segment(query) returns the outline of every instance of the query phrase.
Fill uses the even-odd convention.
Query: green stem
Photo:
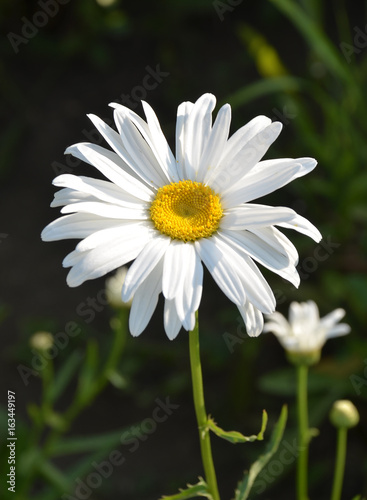
[[[64,415],[69,425],[83,409],[90,404],[105,387],[108,383],[110,374],[114,371],[120,359],[124,347],[126,343],[127,333],[126,323],[128,315],[128,309],[122,309],[114,318],[113,329],[114,335],[112,345],[110,349],[109,354],[104,366],[96,377],[93,388],[85,399],[76,398],[74,402]]]
[[[92,402],[108,383],[110,373],[115,369],[117,365],[126,342],[126,323],[128,315],[128,310],[123,309],[115,316],[114,329],[113,327],[114,336],[112,345],[110,349],[109,355],[104,366],[94,381],[94,388],[90,392],[86,398],[81,399],[77,394],[74,400],[63,415],[65,426],[64,430],[55,429],[51,430],[46,441],[44,449],[48,452],[48,448],[54,444],[54,442],[58,440],[65,431],[69,429],[72,423],[75,419],[83,410],[87,406]]]
[[[307,388],[308,366],[304,364],[297,364],[297,406],[298,428],[299,452],[297,466],[297,500],[308,500],[308,452],[309,438],[308,415],[307,392]]]
[[[347,439],[347,435],[348,429],[345,427],[339,427],[337,434],[337,445],[335,465],[334,478],[332,491],[331,500],[340,500],[342,491],[343,482],[346,457]]]
[[[205,477],[209,491],[212,496],[213,500],[220,500],[212,455],[209,431],[207,427],[207,416],[205,408],[202,373],[201,367],[199,337],[198,318],[196,315],[196,323],[194,329],[189,332],[190,357],[194,404],[198,425],[202,460],[205,473]]]
[[[109,355],[98,381],[98,391],[101,391],[107,383],[111,374],[115,369],[121,357],[121,354],[125,346],[127,339],[127,327],[128,317],[130,309],[126,308],[122,308],[116,315],[113,319],[113,329],[115,334],[113,344]]]

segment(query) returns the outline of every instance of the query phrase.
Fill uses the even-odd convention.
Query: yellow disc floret
[[[201,238],[210,237],[218,228],[223,212],[219,196],[208,186],[203,185],[202,183],[189,180],[185,180],[177,183],[172,183],[159,189],[155,198],[150,207],[150,216],[156,228],[162,233],[169,236],[173,239],[178,239],[187,242],[197,240]]]

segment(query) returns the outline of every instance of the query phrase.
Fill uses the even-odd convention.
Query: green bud
[[[347,400],[337,400],[333,405],[329,417],[331,422],[335,427],[342,428],[351,428],[357,425],[360,419],[359,414],[357,409],[351,401]]]

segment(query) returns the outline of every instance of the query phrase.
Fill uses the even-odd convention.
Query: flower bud
[[[333,405],[329,415],[331,423],[336,427],[340,428],[341,427],[347,428],[351,428],[357,425],[359,421],[359,414],[357,409],[351,401],[347,400],[337,400]]]
[[[106,279],[106,293],[109,303],[114,309],[129,308],[131,307],[132,299],[128,302],[123,302],[121,298],[121,294],[122,288],[127,272],[127,267],[123,266],[116,271],[114,275]]]
[[[39,331],[32,335],[29,342],[30,342],[31,347],[37,350],[38,351],[45,351],[52,347],[53,343],[53,337],[51,333],[44,331]]]

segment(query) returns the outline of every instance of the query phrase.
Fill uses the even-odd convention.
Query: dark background
[[[109,321],[113,310],[97,301],[98,310],[90,324],[77,312],[80,304],[104,290],[103,278],[69,290],[61,263],[75,242],[41,243],[41,229],[59,214],[49,207],[54,191],[50,181],[57,175],[68,171],[94,176],[90,166],[68,163],[62,152],[72,143],[99,140],[85,114],[94,113],[106,120],[113,119],[109,102],[122,102],[141,114],[140,97],[151,103],[173,148],[176,108],[183,100],[195,100],[206,91],[216,94],[219,103],[230,102],[233,108],[232,132],[259,113],[284,122],[283,133],[266,157],[312,156],[320,162],[315,172],[266,198],[266,203],[290,206],[312,221],[333,246],[324,260],[317,259],[316,244],[302,235],[287,233],[299,250],[302,281],[299,290],[264,271],[279,300],[279,310],[286,315],[290,301],[316,300],[322,316],[339,306],[347,310],[345,321],[353,327],[350,336],[327,342],[321,363],[313,369],[310,399],[311,423],[322,431],[310,448],[310,499],[327,499],[331,486],[336,434],[326,418],[333,399],[350,398],[360,410],[361,424],[350,433],[344,495],[347,499],[366,491],[366,304],[367,136],[365,88],[367,35],[356,40],[356,27],[365,34],[367,19],[364,1],[348,7],[341,1],[291,2],[313,23],[314,31],[280,7],[288,2],[145,1],[134,2],[116,1],[107,6],[92,0],[51,1],[56,14],[46,14],[42,2],[3,0],[0,5],[1,27],[0,52],[1,120],[0,155],[1,355],[0,402],[5,410],[7,389],[17,392],[17,428],[25,440],[18,446],[19,455],[29,452],[26,438],[34,424],[28,413],[30,405],[42,402],[40,377],[30,376],[24,384],[18,366],[31,366],[33,354],[28,341],[36,331],[61,332],[69,321],[77,321],[82,331],[55,360],[56,372],[76,350],[83,357],[90,338],[98,344],[102,358],[111,342]],[[161,303],[148,327],[139,339],[128,339],[118,370],[125,381],[122,391],[110,384],[77,418],[66,436],[95,435],[129,426],[151,416],[158,398],[180,405],[121,467],[116,467],[110,479],[93,490],[89,498],[155,499],[194,482],[202,472],[190,386],[187,334],[183,331],[173,343],[164,338]],[[274,336],[267,334],[255,339],[246,338],[237,311],[206,274],[200,316],[202,352],[207,409],[224,428],[238,430],[247,435],[258,432],[263,407],[269,412],[271,430],[284,401],[290,404],[287,442],[292,443],[294,428],[294,374]],[[264,450],[264,443],[233,445],[213,437],[213,451],[223,498],[230,498],[241,473]],[[280,468],[273,464],[265,493],[253,490],[252,499],[294,498],[295,463]],[[39,498],[48,487],[48,498],[62,498],[63,491],[38,474],[24,498]],[[61,413],[73,397],[77,374],[55,407]],[[72,469],[75,458],[65,455],[52,462],[63,471]],[[154,89],[144,89],[145,76],[154,70],[161,73]],[[6,435],[6,416],[0,433]],[[225,338],[237,339],[230,347]]]

